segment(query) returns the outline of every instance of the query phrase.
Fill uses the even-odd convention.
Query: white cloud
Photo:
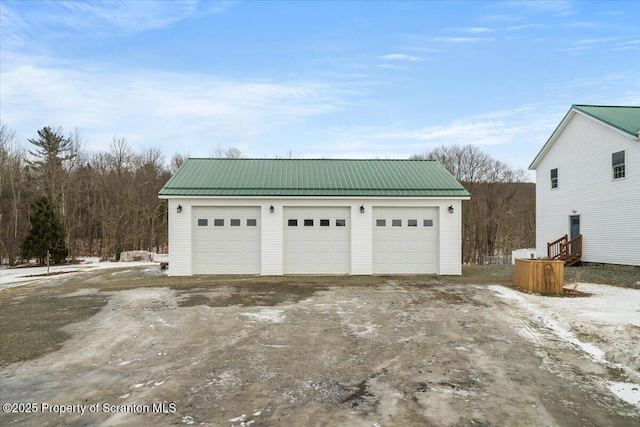
[[[506,150],[508,146],[519,157],[524,151],[526,159],[532,159],[553,130],[566,110],[562,108],[546,111],[542,105],[524,105],[516,109],[496,111],[461,118],[446,124],[416,128],[401,123],[382,126],[372,126],[343,129],[334,129],[332,133],[336,138],[333,144],[329,144],[325,149],[331,149],[338,157],[347,156],[352,157],[359,152],[368,153],[373,157],[407,157],[412,154],[421,153],[430,148],[441,145],[468,144],[500,147],[495,150]],[[509,161],[507,153],[500,159]],[[525,143],[534,141],[538,145]]]
[[[529,23],[531,24],[526,24],[510,26],[506,27],[507,32],[508,31],[516,31],[532,29],[536,30],[549,28],[550,27],[546,24],[541,24]]]
[[[385,60],[398,61],[416,61],[420,60],[420,57],[407,55],[405,54],[400,54],[396,53],[394,54],[390,54],[381,56],[380,58]]]
[[[3,49],[15,49],[27,46],[47,46],[71,37],[95,37],[99,38],[122,34],[129,34],[165,28],[182,20],[225,11],[235,2],[199,1],[195,0],[183,1],[109,1],[105,0],[92,2],[64,1],[30,2],[30,7],[15,8],[9,1],[1,3]]]
[[[551,13],[562,16],[574,14],[574,6],[575,2],[571,0],[515,0],[513,1],[506,1],[495,3],[494,6],[498,7],[524,10],[532,13],[547,14]]]
[[[392,131],[384,131],[371,136],[375,139],[394,140],[406,140],[449,145],[450,144],[463,144],[472,143],[476,145],[499,144],[511,143],[513,140],[513,135],[518,132],[518,128],[513,127],[509,128],[503,121],[457,121],[445,126],[433,126],[410,130]]]
[[[638,45],[638,41],[630,41],[626,42],[622,41],[622,37],[604,37],[602,38],[593,38],[578,40],[574,42],[573,46],[564,49],[560,49],[560,51],[570,53],[576,55],[591,49],[602,48],[607,48],[615,51],[626,50],[634,50],[640,48]]]
[[[617,51],[636,50],[640,50],[640,40],[632,40],[630,41],[622,42],[616,45],[617,46],[612,49]]]
[[[590,45],[604,43],[618,40],[621,38],[619,37],[606,37],[604,38],[597,38],[585,39],[577,41],[576,44],[581,45]]]
[[[493,40],[493,38],[479,37],[450,37],[443,36],[439,37],[435,37],[430,39],[431,41],[445,43],[476,43]]]
[[[495,28],[483,27],[468,27],[466,28],[461,28],[457,29],[457,31],[465,33],[478,34],[487,33],[491,33],[497,31]]]
[[[186,74],[144,70],[81,69],[80,64],[70,67],[46,67],[25,61],[17,65],[9,64],[3,67],[1,101],[3,108],[3,122],[23,133],[22,138],[26,139],[45,125],[62,125],[68,128],[77,127],[85,133],[85,139],[97,149],[110,141],[113,135],[124,136],[135,146],[155,145],[181,147],[195,154],[189,145],[201,145],[208,141],[230,145],[248,144],[266,134],[299,122],[310,116],[323,115],[341,108],[347,96],[356,96],[352,90],[348,95],[324,83],[301,81],[260,82],[223,79],[208,75],[190,73]]]

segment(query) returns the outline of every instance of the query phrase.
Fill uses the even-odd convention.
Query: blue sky
[[[0,4],[0,94],[1,120],[24,142],[44,126],[63,126],[68,132],[79,129],[88,150],[107,150],[114,136],[125,138],[133,148],[160,147],[167,158],[175,152],[206,157],[218,147],[236,146],[248,157],[272,157],[289,153],[303,157],[362,158],[405,158],[443,144],[472,144],[515,167],[526,168],[572,104],[640,105],[640,1],[632,1],[364,2],[260,1],[52,2],[3,0]]]

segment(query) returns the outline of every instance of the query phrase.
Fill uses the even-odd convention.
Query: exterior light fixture
[[[360,212],[363,213],[365,212],[365,209],[363,205],[361,205],[360,208]]]
[[[454,208],[453,205],[450,205],[448,208],[448,212],[452,214],[454,212]]]
[[[274,207],[275,206],[271,205],[269,211],[271,212],[269,213],[274,213]]]
[[[177,207],[177,213],[181,213],[183,209],[183,207],[179,204]]]

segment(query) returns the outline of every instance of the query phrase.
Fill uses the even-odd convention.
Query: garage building
[[[159,192],[160,198],[168,199],[169,219],[169,275],[186,276],[197,274],[259,274],[263,275],[304,274],[367,275],[376,274],[428,274],[461,275],[461,202],[471,195],[438,161],[420,160],[249,159],[192,159],[187,160]]]

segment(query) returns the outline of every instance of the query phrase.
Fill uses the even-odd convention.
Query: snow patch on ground
[[[12,287],[45,282],[62,277],[62,273],[73,274],[77,274],[81,272],[102,269],[120,268],[127,267],[148,266],[152,268],[144,270],[151,275],[152,270],[154,275],[166,275],[168,271],[159,269],[159,262],[168,262],[168,255],[164,254],[154,254],[154,262],[131,262],[123,263],[107,261],[101,262],[98,257],[94,257],[80,258],[83,264],[52,266],[49,269],[49,273],[53,276],[47,276],[47,267],[4,268],[0,268],[0,290]]]
[[[79,290],[60,296],[63,297],[71,297],[86,296],[95,295],[100,293],[100,289],[79,289]]]
[[[240,313],[240,315],[248,317],[254,321],[263,322],[280,323],[285,319],[284,310],[274,309],[264,309],[256,313],[250,312]]]
[[[498,293],[500,297],[507,299],[516,301],[519,305],[530,313],[534,319],[541,323],[545,327],[553,332],[556,336],[564,341],[572,343],[590,355],[595,361],[604,362],[604,352],[592,344],[584,343],[576,338],[574,334],[553,318],[555,314],[537,306],[535,302],[531,302],[526,300],[524,295],[520,295],[517,291],[499,286],[488,287]],[[532,339],[537,342],[539,335],[534,331],[523,327],[519,332],[521,336]]]
[[[609,389],[617,396],[621,399],[634,405],[640,409],[640,385],[632,383],[616,382],[612,381],[608,381]]]
[[[590,297],[578,298],[555,298],[529,294],[521,294],[525,300],[550,313],[565,328],[572,331],[586,345],[592,345],[603,351],[605,360],[625,366],[640,374],[640,289],[622,288],[606,285],[579,283],[578,290],[592,294]]]
[[[603,365],[613,365],[623,369],[632,378],[639,383],[608,382],[610,390],[620,398],[640,408],[640,294],[640,290],[603,285],[579,283],[578,290],[592,294],[588,297],[567,298],[549,297],[524,293],[497,285],[488,287],[506,301],[512,301],[528,312],[533,320],[539,323],[561,340],[575,345],[597,362]],[[518,334],[534,341],[538,341],[543,337],[523,322]]]
[[[345,332],[359,338],[373,339],[378,337],[380,325],[372,322],[368,315],[364,314],[362,309],[366,304],[361,303],[356,297],[350,300],[344,300],[338,301],[333,305],[335,312],[339,317]]]

